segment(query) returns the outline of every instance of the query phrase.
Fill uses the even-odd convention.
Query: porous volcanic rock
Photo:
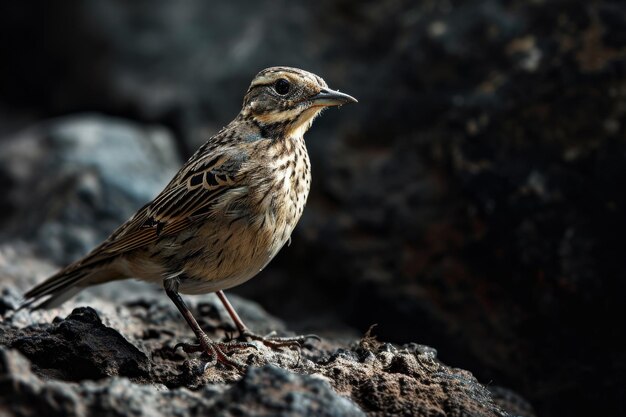
[[[148,416],[174,415],[191,416],[219,413],[235,416],[349,416],[376,415],[509,416],[508,411],[524,411],[518,415],[533,416],[532,408],[522,400],[503,401],[502,390],[497,392],[480,384],[470,372],[449,367],[440,362],[434,349],[415,344],[399,346],[379,342],[370,334],[347,343],[325,338],[319,342],[311,340],[301,349],[273,350],[258,342],[253,342],[254,347],[233,351],[230,358],[246,366],[245,372],[221,365],[206,366],[209,358],[173,350],[174,344],[183,341],[193,341],[191,333],[177,311],[164,294],[142,287],[126,297],[117,295],[132,288],[120,283],[108,292],[85,293],[58,309],[47,311],[16,310],[20,293],[29,281],[7,265],[20,257],[28,265],[49,266],[29,260],[27,251],[11,252],[4,247],[0,251],[1,304],[4,310],[0,328],[0,410],[7,416],[36,416],[44,410],[52,410],[47,415],[86,416],[95,413]],[[235,329],[216,296],[189,297],[190,305],[201,325],[212,339],[229,338]],[[284,325],[252,303],[235,296],[232,303],[256,331],[276,330],[287,335]]]

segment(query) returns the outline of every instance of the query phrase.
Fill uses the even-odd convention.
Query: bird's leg
[[[232,366],[241,371],[245,369],[245,365],[231,359],[224,352],[236,349],[255,348],[254,344],[237,342],[214,342],[204,332],[181,297],[178,292],[179,279],[166,279],[164,282],[164,288],[166,293],[176,306],[195,334],[199,342],[197,345],[182,343],[178,343],[174,348],[175,350],[180,347],[187,353],[203,352],[212,358],[212,363],[221,363],[225,365]]]
[[[264,336],[258,335],[252,332],[243,322],[226,297],[222,290],[216,292],[217,295],[239,331],[239,335],[238,339],[243,340],[256,340],[261,342],[267,346],[272,348],[287,347],[299,347],[309,339],[321,340],[317,335],[306,335],[290,337],[279,337],[273,336],[274,332]]]

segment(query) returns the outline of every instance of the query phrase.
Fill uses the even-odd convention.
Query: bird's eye
[[[288,80],[287,80],[283,78],[277,80],[274,86],[275,91],[280,95],[285,95],[289,92],[290,88],[290,84]]]

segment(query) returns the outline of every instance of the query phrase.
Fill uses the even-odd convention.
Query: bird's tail
[[[19,309],[27,308],[32,309],[45,309],[57,307],[69,299],[88,286],[123,278],[123,276],[114,269],[109,267],[111,260],[105,260],[94,263],[77,262],[68,266],[24,294],[24,301]]]

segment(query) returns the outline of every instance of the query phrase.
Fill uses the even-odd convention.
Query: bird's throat
[[[303,112],[291,123],[287,125],[285,132],[286,136],[292,138],[298,138],[303,137],[304,133],[308,131],[316,117],[320,115],[324,107],[311,107]]]

